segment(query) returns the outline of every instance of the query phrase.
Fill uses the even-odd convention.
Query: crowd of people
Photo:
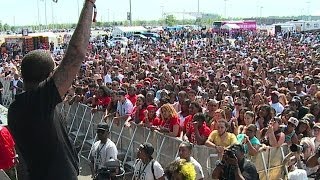
[[[96,43],[93,39],[89,44],[86,56],[77,75],[64,100],[70,103],[82,103],[92,107],[92,114],[100,111],[104,112],[106,122],[113,117],[113,122],[118,125],[123,122],[127,127],[134,123],[193,144],[204,145],[215,149],[218,153],[221,160],[216,168],[230,166],[240,167],[233,160],[255,155],[271,147],[279,147],[285,144],[289,145],[292,152],[286,158],[285,163],[289,164],[293,173],[297,169],[303,169],[308,176],[317,172],[319,163],[310,161],[319,156],[320,132],[320,51],[316,46],[320,41],[320,33],[292,33],[288,36],[280,35],[272,36],[262,32],[239,32],[237,39],[228,39],[228,35],[216,33],[205,29],[199,30],[164,31],[159,33],[160,39],[156,41],[149,39],[131,39],[127,46],[120,44],[108,48],[106,44]],[[22,91],[22,82],[19,78],[22,55],[11,53],[2,55],[0,71],[2,77],[12,78],[10,89],[14,95]],[[233,177],[252,177],[256,179],[256,173],[251,173],[254,165],[243,160],[240,164],[249,168],[240,168]],[[55,62],[58,67],[65,54],[61,48],[60,53],[52,53]],[[224,177],[222,170],[214,169],[214,177]],[[179,165],[189,165],[187,161],[174,162]],[[161,177],[157,171],[157,180]],[[242,153],[233,153],[237,150]],[[228,149],[237,149],[233,151]]]
[[[241,32],[235,40],[229,40],[227,35],[213,33],[208,30],[184,30],[176,32],[161,32],[159,41],[136,39],[132,41],[125,47],[120,44],[112,48],[100,46],[96,48],[93,41],[79,73],[65,100],[71,103],[78,102],[86,104],[93,108],[92,112],[101,111],[105,112],[105,121],[114,116],[114,123],[124,122],[128,126],[133,123],[158,131],[167,135],[187,141],[193,144],[204,145],[216,149],[222,159],[226,148],[235,144],[242,144],[245,156],[253,156],[271,147],[279,147],[285,144],[291,146],[300,144],[304,147],[303,151],[297,153],[304,158],[304,163],[310,157],[316,154],[319,145],[320,109],[320,51],[316,48],[320,38],[319,33],[295,33],[288,36],[281,35],[271,36],[261,32]],[[313,167],[313,171],[307,170],[307,175],[312,175],[318,169]]]

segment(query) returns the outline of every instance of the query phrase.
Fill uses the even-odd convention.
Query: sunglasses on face
[[[236,106],[241,106],[243,104],[239,103],[235,103]]]

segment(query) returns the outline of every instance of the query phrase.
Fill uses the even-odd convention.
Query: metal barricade
[[[134,166],[135,155],[140,144],[146,142],[153,144],[155,151],[153,156],[164,167],[178,156],[178,147],[181,142],[179,139],[167,136],[144,127],[133,125],[130,127],[126,127],[122,121],[119,125],[114,124],[112,116],[110,119],[106,120],[110,126],[110,137],[113,142],[115,142],[119,152],[123,151],[123,155],[122,159],[127,165]],[[96,114],[91,114],[91,109],[85,105],[81,104],[73,105],[63,104],[65,105],[58,105],[56,113],[63,113],[70,128],[68,132],[76,132],[74,142],[78,141],[81,145],[79,153],[80,154],[87,159],[89,159],[91,149],[93,144],[96,140],[96,126],[98,123],[103,121],[104,114],[100,113]],[[255,164],[261,180],[277,179],[284,178],[287,174],[287,170],[282,164],[285,155],[288,151],[288,146],[283,146],[280,148],[272,148],[266,151],[261,152],[254,157],[250,158],[254,164]],[[208,147],[195,145],[193,149],[193,156],[201,165],[205,175],[205,179],[210,179],[212,171],[215,167],[215,162],[217,159],[217,154],[213,149]],[[87,151],[86,146],[90,149],[88,154],[82,155]],[[84,138],[79,138],[80,134],[84,134]]]
[[[7,107],[11,104],[12,100],[12,91],[8,88],[10,88],[10,83],[11,79],[5,78],[0,78],[0,82],[1,82],[3,86],[2,95],[2,102],[3,106]]]

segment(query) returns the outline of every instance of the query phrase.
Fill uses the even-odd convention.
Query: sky
[[[163,13],[184,12],[197,12],[198,8],[198,1],[200,12],[220,14],[220,15],[230,17],[252,17],[306,15],[320,15],[320,0],[226,0],[142,0],[131,0],[132,8],[132,16],[133,20],[157,20],[161,18]],[[10,25],[31,25],[57,23],[74,23],[77,21],[79,12],[83,4],[84,0],[58,0],[58,3],[53,3],[52,0],[0,0],[1,4],[0,11],[0,21],[2,24],[6,23]],[[96,0],[96,4],[98,9],[98,21],[104,21],[102,22],[125,20],[129,9],[129,0]]]

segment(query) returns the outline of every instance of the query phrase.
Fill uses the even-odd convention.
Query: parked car
[[[128,44],[128,40],[129,42],[128,38],[124,37],[115,37],[113,38],[107,42],[107,46],[110,47],[116,46],[117,44],[121,44],[123,46],[127,46]]]
[[[156,33],[152,33],[151,32],[147,33],[142,33],[143,35],[152,39],[156,41],[156,40],[160,40],[160,35]]]

